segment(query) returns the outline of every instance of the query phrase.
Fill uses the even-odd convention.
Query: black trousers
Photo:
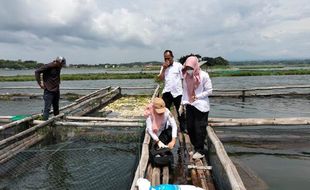
[[[172,104],[173,103],[175,107],[178,117],[178,119],[180,126],[181,131],[185,131],[186,130],[185,117],[184,113],[180,114],[179,113],[179,108],[181,103],[182,95],[176,96],[178,97],[173,98],[172,94],[169,92],[165,92],[162,97],[162,98],[164,101],[167,108],[170,109],[170,108]]]
[[[186,105],[186,120],[187,128],[190,139],[191,142],[194,147],[195,151],[204,154],[204,143],[206,136],[207,133],[206,128],[208,124],[208,116],[209,112],[202,112],[200,111],[195,107],[191,105]]]
[[[44,120],[48,120],[49,114],[52,105],[53,107],[53,111],[54,115],[58,115],[59,113],[59,107],[60,91],[54,91],[56,92],[49,91],[46,89],[45,88],[43,97],[44,101],[43,119]]]

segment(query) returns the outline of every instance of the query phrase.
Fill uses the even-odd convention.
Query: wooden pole
[[[67,120],[82,121],[102,121],[119,122],[145,122],[145,119],[135,119],[119,118],[111,118],[95,117],[85,117],[69,116],[65,116],[66,121]]]
[[[120,122],[70,122],[56,121],[54,124],[54,125],[59,126],[66,126],[83,127],[144,127],[145,125],[144,123],[138,122],[126,122],[128,123]]]
[[[3,147],[0,151],[0,155],[2,155],[6,153],[7,152],[8,152],[15,147],[35,137],[36,136],[37,136],[36,132],[35,134],[29,136],[10,145],[8,146]]]
[[[20,152],[28,148],[42,140],[45,136],[43,135],[37,135],[37,136],[29,140],[28,141],[21,144],[12,149],[8,152],[5,154],[0,156],[0,164],[2,164],[7,161],[12,157],[19,153]]]
[[[279,89],[283,89],[300,88],[310,88],[310,85],[287,85],[283,86],[278,86],[262,87],[258,87],[246,89],[247,90],[266,90]],[[10,87],[0,87],[0,90],[4,89],[40,89],[42,88],[31,86],[12,86]],[[101,88],[76,88],[62,87],[61,90],[98,90]],[[120,87],[123,89],[154,89],[154,87]],[[245,89],[214,89],[214,91],[231,91],[238,90],[240,91]]]
[[[248,118],[244,119],[226,118],[210,118],[209,121],[209,125],[213,127],[236,126],[248,126],[267,125],[309,125],[310,123],[310,117],[302,117],[296,118],[298,117],[293,117],[291,118]]]
[[[79,103],[85,100],[86,99],[91,98],[98,95],[99,94],[105,91],[108,91],[112,88],[109,86],[104,88],[103,88],[93,92],[82,97],[74,101],[78,103]]]
[[[216,135],[213,129],[209,126],[207,126],[207,130],[208,136],[210,139],[215,148],[216,154],[220,161],[220,162],[224,169],[229,181],[231,188],[231,189],[236,190],[246,190],[246,189],[239,175],[235,166],[227,154],[225,149],[223,145],[219,139]]]
[[[66,110],[66,113],[68,113],[80,108],[85,105],[95,100],[100,99],[106,96],[111,95],[111,94],[117,92],[115,91],[119,91],[120,87],[117,87],[113,89],[113,90],[106,93],[105,94],[96,96],[84,101],[73,106],[67,109],[69,110]]]
[[[60,118],[64,116],[64,114],[62,113],[58,115],[53,117],[42,123],[32,127],[17,134],[13,136],[12,136],[0,141],[0,146],[9,142],[23,136],[35,131],[38,129],[48,125],[49,124]]]
[[[28,86],[18,86],[16,87],[13,86],[9,87],[0,87],[0,90],[4,90],[15,89],[36,89],[40,90],[41,89],[40,87]],[[60,88],[60,90],[99,90],[99,88],[73,88],[64,87]]]
[[[152,97],[153,100],[154,98],[159,96],[159,93],[160,85],[157,85],[157,86]]]
[[[23,119],[19,120],[6,124],[2,126],[0,126],[0,131],[7,129],[11,127],[13,127],[22,123],[31,121],[36,118],[40,116],[42,114],[37,114],[30,116]]]

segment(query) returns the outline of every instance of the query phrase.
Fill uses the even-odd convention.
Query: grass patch
[[[138,73],[98,73],[76,74],[65,74],[61,75],[61,80],[67,80],[65,81],[74,80],[93,80],[116,79],[153,79],[158,82],[157,74],[153,73],[145,73],[142,72]],[[302,69],[280,70],[275,70],[269,69],[271,70],[231,70],[213,71],[209,72],[211,77],[218,77],[241,76],[254,76],[275,75],[310,75],[310,69]],[[35,79],[34,75],[17,75],[15,76],[0,76],[0,82],[21,81],[34,81]]]
[[[66,81],[73,80],[94,80],[113,79],[151,79],[156,77],[156,74],[150,73],[88,73],[86,74],[62,74],[61,76],[61,80],[68,80]],[[17,75],[15,76],[0,76],[0,82],[11,81],[34,81],[35,79],[34,75]]]
[[[209,73],[211,77],[220,77],[239,76],[258,76],[277,75],[309,75],[310,73],[310,69],[305,70],[301,69],[296,69],[292,70],[256,70],[252,71],[244,70],[232,70],[220,71],[216,71]]]

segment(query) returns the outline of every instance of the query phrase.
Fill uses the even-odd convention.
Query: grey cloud
[[[12,0],[10,1],[0,1],[0,44],[13,44],[9,46],[14,52],[14,46],[23,46],[37,49],[42,47],[45,51],[58,52],[51,48],[58,48],[78,57],[79,53],[71,53],[72,49],[76,51],[106,53],[110,55],[112,60],[117,58],[117,54],[112,54],[112,50],[120,50],[129,57],[137,57],[141,51],[150,57],[153,53],[167,48],[174,49],[182,54],[188,52],[202,53],[207,52],[213,55],[226,55],[230,57],[236,57],[234,51],[242,60],[242,55],[255,58],[262,56],[272,57],[273,51],[275,56],[287,56],[285,42],[300,47],[298,52],[292,51],[296,56],[308,55],[306,49],[309,48],[309,27],[298,27],[301,25],[310,26],[310,8],[306,0],[278,0],[272,1],[266,0],[242,1],[215,1],[203,0],[195,1],[185,0],[181,2],[173,0],[169,1],[161,0],[156,1],[146,0],[131,1],[127,0],[116,1],[82,0],[69,1],[65,0],[43,0],[39,1],[33,0]],[[1,53],[0,56],[7,56]]]

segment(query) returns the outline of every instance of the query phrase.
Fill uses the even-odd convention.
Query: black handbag
[[[160,148],[162,149],[151,148],[149,152],[150,161],[153,167],[159,167],[168,166],[170,167],[172,165],[173,161],[173,155],[169,148]],[[154,147],[153,145],[152,147]]]
[[[171,167],[171,166],[173,162],[173,154],[169,148],[163,148],[159,149],[157,145],[153,142],[150,147],[149,156],[150,161],[153,167],[160,167],[167,166]],[[172,128],[173,127],[169,126],[167,128],[163,130],[159,137],[159,140],[166,144],[170,142],[172,138]]]

